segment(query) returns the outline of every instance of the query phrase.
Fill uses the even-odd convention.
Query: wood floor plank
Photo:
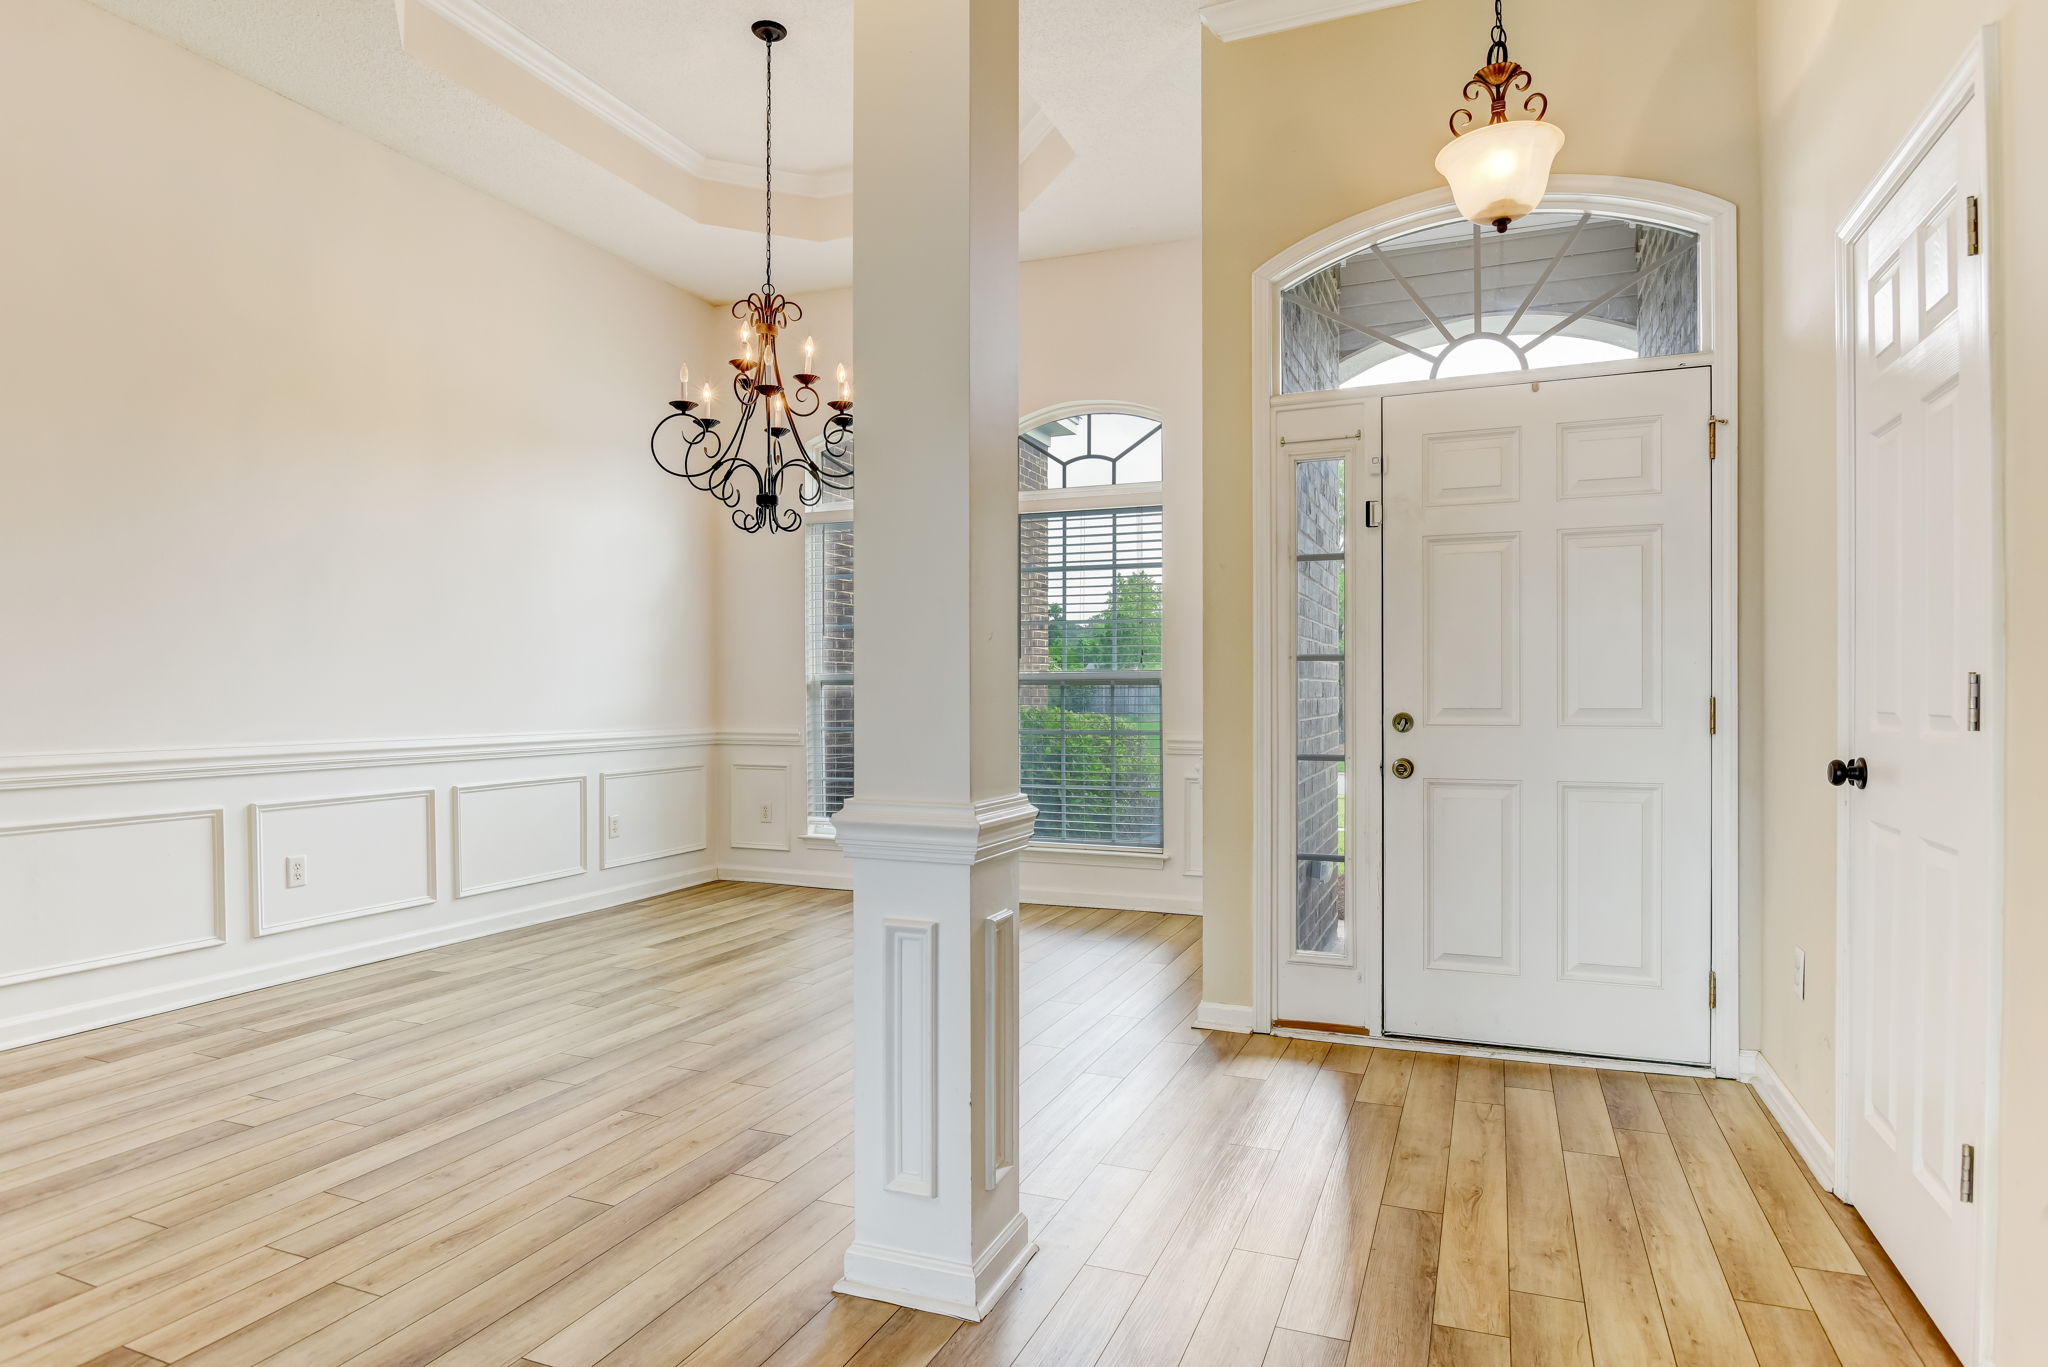
[[[1384,1203],[1441,1213],[1443,1209],[1444,1190],[1456,1103],[1458,1059],[1447,1055],[1418,1054],[1414,1057]]]
[[[1013,1361],[1016,1367],[1064,1367],[1068,1364],[1096,1363],[1147,1279],[1097,1266],[1085,1267]]]
[[[1371,1050],[1372,1056],[1360,1080],[1354,1100],[1363,1103],[1400,1107],[1404,1104],[1415,1055],[1410,1052],[1386,1048]]]
[[[1344,1367],[1349,1345],[1344,1341],[1306,1334],[1284,1328],[1275,1328],[1261,1367]]]
[[[1233,1250],[1200,1318],[1185,1352],[1179,1359],[1180,1367],[1239,1367],[1265,1359],[1294,1267],[1294,1260],[1241,1249]]]
[[[1501,1060],[1468,1055],[1458,1060],[1458,1076],[1457,1101],[1504,1104],[1505,1068]]]
[[[1239,1248],[1289,1259],[1299,1256],[1330,1168],[1344,1147],[1352,1109],[1350,1075],[1326,1070],[1311,1079],[1294,1124],[1280,1148],[1276,1162],[1238,1239]]]
[[[1595,1367],[1584,1305],[1576,1299],[1564,1299],[1517,1291],[1513,1298],[1510,1367]]]
[[[1400,1111],[1389,1107],[1361,1103],[1353,1105],[1344,1149],[1326,1176],[1279,1320],[1282,1327],[1331,1338],[1348,1339],[1376,1240],[1376,1227],[1384,1215],[1384,1198],[1398,1134]],[[1429,1247],[1433,1278],[1435,1255],[1434,1225]]]
[[[1429,1361],[1432,1367],[1510,1367],[1510,1346],[1508,1338],[1438,1325],[1433,1336]]]
[[[1141,1367],[1145,1364],[1175,1361],[1186,1347],[1234,1249],[1240,1229],[1276,1158],[1274,1149],[1227,1144],[1182,1221],[1162,1251],[1125,1318],[1099,1358],[1100,1367]]]
[[[1707,1103],[1696,1088],[1692,1093],[1660,1092],[1656,1099],[1728,1285],[1736,1300],[1807,1309],[1805,1293]]]
[[[1509,1279],[1513,1291],[1576,1300],[1582,1296],[1568,1188],[1554,1096],[1551,1091],[1511,1086],[1505,1089],[1508,1193]]]
[[[1434,1318],[1437,1325],[1505,1339],[1510,1327],[1507,1145],[1504,1105],[1458,1101],[1456,1107],[1442,1222]]]
[[[1774,1367],[1778,1364],[1796,1364],[1800,1367],[1840,1367],[1840,1361],[1819,1320],[1810,1310],[1739,1301],[1738,1306],[1757,1359],[1767,1367]]]
[[[1843,1367],[1922,1367],[1921,1360],[1896,1323],[1879,1293],[1867,1277],[1802,1267],[1797,1270],[1814,1311]]]
[[[1623,1163],[1643,1242],[1655,1275],[1668,1338],[1678,1367],[1757,1367],[1742,1320],[1722,1276],[1716,1256],[1668,1136],[1627,1128],[1618,1131]]]
[[[1619,1158],[1619,1152],[1598,1074],[1590,1069],[1559,1066],[1551,1068],[1551,1077],[1562,1146],[1564,1150]]]
[[[1389,1205],[1379,1212],[1369,1260],[1361,1288],[1355,1318],[1350,1322],[1347,1367],[1428,1367],[1433,1335],[1433,1308],[1441,1217],[1433,1213]]]
[[[1568,1150],[1565,1159],[1589,1330],[1597,1362],[1601,1364],[1628,1364],[1632,1367],[1666,1367],[1674,1362],[1654,1277],[1642,1243],[1626,1177],[1620,1159]],[[1562,1077],[1565,1069],[1554,1072],[1554,1082]]]
[[[1645,1076],[1640,1073],[1603,1069],[1598,1072],[1601,1089],[1613,1128],[1655,1132],[1663,1132],[1664,1126]]]

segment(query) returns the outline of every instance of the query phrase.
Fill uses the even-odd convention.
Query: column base
[[[1020,1211],[974,1265],[927,1257],[907,1250],[856,1242],[845,1252],[845,1276],[832,1288],[836,1292],[974,1322],[984,1318],[1019,1275],[1038,1248]]]

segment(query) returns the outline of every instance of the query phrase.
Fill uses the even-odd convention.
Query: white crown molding
[[[664,163],[697,180],[758,191],[765,184],[762,167],[710,157],[635,108],[491,9],[483,0],[397,0],[400,41],[405,44],[408,13],[414,8],[430,13],[572,105]],[[1072,150],[1046,112],[1027,98],[1020,111],[1019,166],[1034,184],[1026,203],[1072,160]],[[778,192],[799,199],[822,201],[844,200],[852,191],[851,166],[812,172],[783,170],[778,178]]]
[[[1416,0],[1219,0],[1199,11],[1203,24],[1222,41],[1231,41],[1270,34],[1411,3]]]
[[[749,188],[760,188],[764,182],[761,168],[710,158],[642,114],[478,0],[407,0],[407,4],[429,9],[522,70],[675,167],[699,178]],[[808,198],[828,198],[851,193],[851,168],[813,173],[783,170],[779,190]],[[401,35],[406,5],[400,7]]]
[[[0,791],[334,770],[704,746],[717,742],[717,733],[707,730],[546,733],[183,749],[40,753],[0,756]]]

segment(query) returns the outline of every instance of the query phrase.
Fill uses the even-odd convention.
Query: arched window
[[[1454,218],[1404,230],[1373,241],[1298,281],[1281,293],[1281,393],[1296,393],[1694,353],[1701,349],[1700,238],[1691,231],[1590,210],[1569,209],[1532,213],[1503,235]]]

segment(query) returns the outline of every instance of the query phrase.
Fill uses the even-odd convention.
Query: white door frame
[[[1713,413],[1724,421],[1713,473],[1713,686],[1719,709],[1712,764],[1712,962],[1719,993],[1711,1031],[1711,1068],[1722,1077],[1739,1075],[1741,1048],[1740,674],[1738,621],[1739,455],[1736,207],[1727,200],[1682,187],[1622,176],[1553,176],[1544,208],[1590,210],[1678,228],[1701,237],[1700,352],[1688,357],[1636,359],[1531,372],[1532,378],[1546,380],[1711,365]],[[1448,188],[1409,196],[1344,220],[1276,254],[1253,272],[1251,346],[1254,526],[1254,676],[1253,1029],[1272,1029],[1276,967],[1273,944],[1282,904],[1275,870],[1284,837],[1277,762],[1282,701],[1271,618],[1290,546],[1273,533],[1278,458],[1273,416],[1279,409],[1502,384],[1501,374],[1280,397],[1278,329],[1282,289],[1387,236],[1455,217]],[[1374,999],[1369,1027],[1374,1037],[1381,1033],[1380,1001]]]
[[[1856,417],[1856,241],[1942,135],[1961,119],[1980,123],[1986,158],[1984,236],[1995,247],[1990,232],[1997,189],[2003,184],[1993,115],[1997,98],[1998,29],[1986,26],[1940,91],[1871,182],[1836,231],[1837,489],[1837,752],[1846,755],[1853,740],[1855,637],[1854,557]],[[2002,1041],[2005,850],[2005,723],[2004,424],[1998,365],[1998,324],[1990,281],[1996,266],[1979,277],[1985,296],[1978,303],[1987,321],[1978,358],[1989,379],[1993,542],[1991,637],[1982,701],[1986,729],[1993,737],[1987,921],[1989,1004],[1993,1022],[1985,1073],[1984,1147],[1975,1160],[1975,1203],[1982,1207],[1977,1355],[1983,1363],[1992,1361],[1996,1273],[1999,1147],[1999,1069]],[[1854,1131],[1852,1080],[1859,1056],[1851,918],[1847,796],[1837,799],[1835,1145],[1832,1190],[1851,1204],[1849,1152]]]

